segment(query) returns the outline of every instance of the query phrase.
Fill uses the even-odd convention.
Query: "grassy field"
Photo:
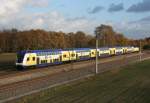
[[[117,69],[92,77],[82,80],[74,82],[61,86],[55,87],[33,95],[27,96],[15,101],[11,101],[14,103],[14,102],[19,103],[150,103],[150,60],[148,60],[141,63],[126,66],[124,69]]]
[[[14,53],[4,53],[0,54],[0,71],[3,70],[10,70],[15,69],[14,66],[15,66],[16,54]]]

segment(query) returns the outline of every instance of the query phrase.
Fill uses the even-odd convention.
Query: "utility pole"
[[[98,71],[98,38],[96,36],[96,67],[95,72],[97,75]]]
[[[140,62],[142,59],[142,48],[141,39],[140,42]]]
[[[107,46],[105,45],[106,43],[105,36],[104,34],[103,39],[104,39],[103,46],[103,47]]]
[[[96,39],[96,54],[95,52],[96,57],[95,70],[95,74],[99,73],[98,72],[98,55],[99,57],[98,52],[98,46],[99,40],[102,36],[101,37],[102,32],[102,28],[103,30],[102,26],[103,25],[96,27],[95,33]]]

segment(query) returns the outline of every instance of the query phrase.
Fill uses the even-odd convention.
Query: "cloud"
[[[140,22],[150,22],[150,16],[143,18],[138,21]]]
[[[24,4],[25,4],[29,1],[31,0],[1,0],[0,7],[0,18],[8,16],[15,13],[19,12]]]
[[[39,1],[32,0],[1,0],[0,7],[0,19],[13,15],[15,15],[15,14],[20,12],[24,10],[23,9],[26,7],[24,6],[40,7],[44,7],[48,5],[48,0],[37,0]]]
[[[20,30],[38,29],[42,29],[50,31],[58,31],[71,32],[75,32],[79,30],[84,31],[89,33],[89,32],[93,31],[91,27],[94,27],[95,24],[84,17],[81,17],[67,18],[63,15],[60,13],[56,11],[51,11],[39,13],[40,12],[29,12],[25,10],[26,6],[40,7],[45,5],[47,1],[45,0],[45,3],[43,3],[43,0],[38,1],[38,3],[33,0],[2,0],[0,6],[0,29],[7,29],[16,28]],[[41,5],[38,4],[42,3],[41,4]]]
[[[49,1],[47,0],[36,0],[36,3],[35,0],[32,0],[31,5],[31,6],[36,7],[48,7],[49,3]]]
[[[34,1],[36,0],[2,0],[0,6],[0,29],[7,29],[16,28],[20,30],[39,29],[44,29],[50,31],[58,31],[71,32],[75,32],[79,30],[89,33],[91,33],[91,30],[92,32],[94,28],[90,28],[95,26],[94,22],[89,22],[89,20],[84,17],[67,18],[63,15],[60,13],[56,11],[52,11],[40,13],[35,12],[33,13],[25,11],[26,6],[39,7],[43,7],[47,5],[47,1],[49,0],[40,0],[37,2]]]
[[[137,13],[144,12],[149,12],[150,10],[150,0],[143,0],[143,1],[138,3],[131,6],[127,9],[127,12],[133,12]]]
[[[131,38],[137,39],[142,38],[149,37],[150,29],[149,30],[150,26],[150,16],[148,17],[146,17],[139,20],[133,21],[124,21],[116,23],[110,22],[108,24],[113,26],[115,29],[116,30],[119,32],[120,32],[124,33],[126,37]]]
[[[124,7],[123,3],[119,3],[121,4],[111,4],[108,10],[108,12],[116,12],[120,11],[124,9]]]
[[[101,6],[97,6],[93,8],[88,10],[89,15],[90,14],[94,14],[99,12],[105,8]]]
[[[39,13],[40,12],[29,12],[25,10],[26,6],[31,6],[32,3],[34,3],[33,0],[1,0],[0,9],[0,29],[7,29],[16,28],[20,30],[38,29],[42,29],[50,31],[56,31],[71,32],[75,32],[80,30],[85,32],[93,34],[94,29],[97,25],[101,25],[99,23],[94,20],[88,19],[85,17],[80,17],[68,18],[61,14],[60,12],[56,11],[51,11]],[[128,36],[132,38],[138,38],[148,36],[148,34],[150,31],[150,17],[146,17],[142,19],[137,21],[128,22],[114,23],[110,23],[117,31],[125,33]],[[93,8],[90,13],[96,13],[102,10],[102,7],[95,7],[97,8]],[[36,7],[40,6],[35,3]],[[44,5],[46,4],[41,4]],[[43,0],[39,0],[41,1]]]

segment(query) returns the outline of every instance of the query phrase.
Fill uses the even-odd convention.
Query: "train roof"
[[[71,50],[88,50],[92,48],[65,48],[67,49],[62,49],[62,51]]]
[[[54,49],[40,50],[22,50],[17,52],[17,54],[22,55],[24,55],[26,53],[34,53],[47,52],[58,52],[70,50],[78,51],[89,50],[91,49],[89,48],[70,48],[68,49]]]
[[[108,50],[110,48],[106,47],[102,47],[97,49],[104,50]]]
[[[63,50],[61,49],[48,49],[46,50],[23,50],[16,53],[22,54],[27,53],[32,53],[45,52],[59,52]]]
[[[17,52],[17,53],[22,55],[26,53],[33,53],[46,52],[58,52],[70,50],[78,51],[89,50],[94,48],[68,48],[66,49],[54,49],[40,50],[22,50]],[[134,46],[115,46],[117,47],[112,47],[117,49],[124,48],[130,48]],[[111,47],[101,47],[97,49],[104,50],[108,50],[109,48],[113,48]]]
[[[26,50],[21,50],[23,51],[19,51],[16,53],[23,56],[26,52],[27,54]]]
[[[92,49],[90,48],[76,48],[73,50],[77,51],[88,50]]]

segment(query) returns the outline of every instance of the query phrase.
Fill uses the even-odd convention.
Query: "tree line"
[[[95,35],[89,35],[81,31],[79,31],[75,33],[72,32],[68,33],[51,31],[39,30],[41,29],[24,31],[18,31],[17,29],[13,29],[11,30],[5,30],[0,32],[0,52],[16,52],[20,50],[29,50],[48,49],[55,49],[74,48],[84,48],[89,47],[94,48],[95,46]],[[139,46],[139,41],[141,40],[132,40],[125,37],[122,33],[118,33],[114,31],[112,27],[107,25],[103,25],[99,26],[102,31],[100,32],[102,32],[99,39],[99,45],[100,47],[107,46],[128,46],[132,45],[135,46]],[[149,47],[150,43],[150,38],[147,38],[142,40],[143,46],[148,45]]]

